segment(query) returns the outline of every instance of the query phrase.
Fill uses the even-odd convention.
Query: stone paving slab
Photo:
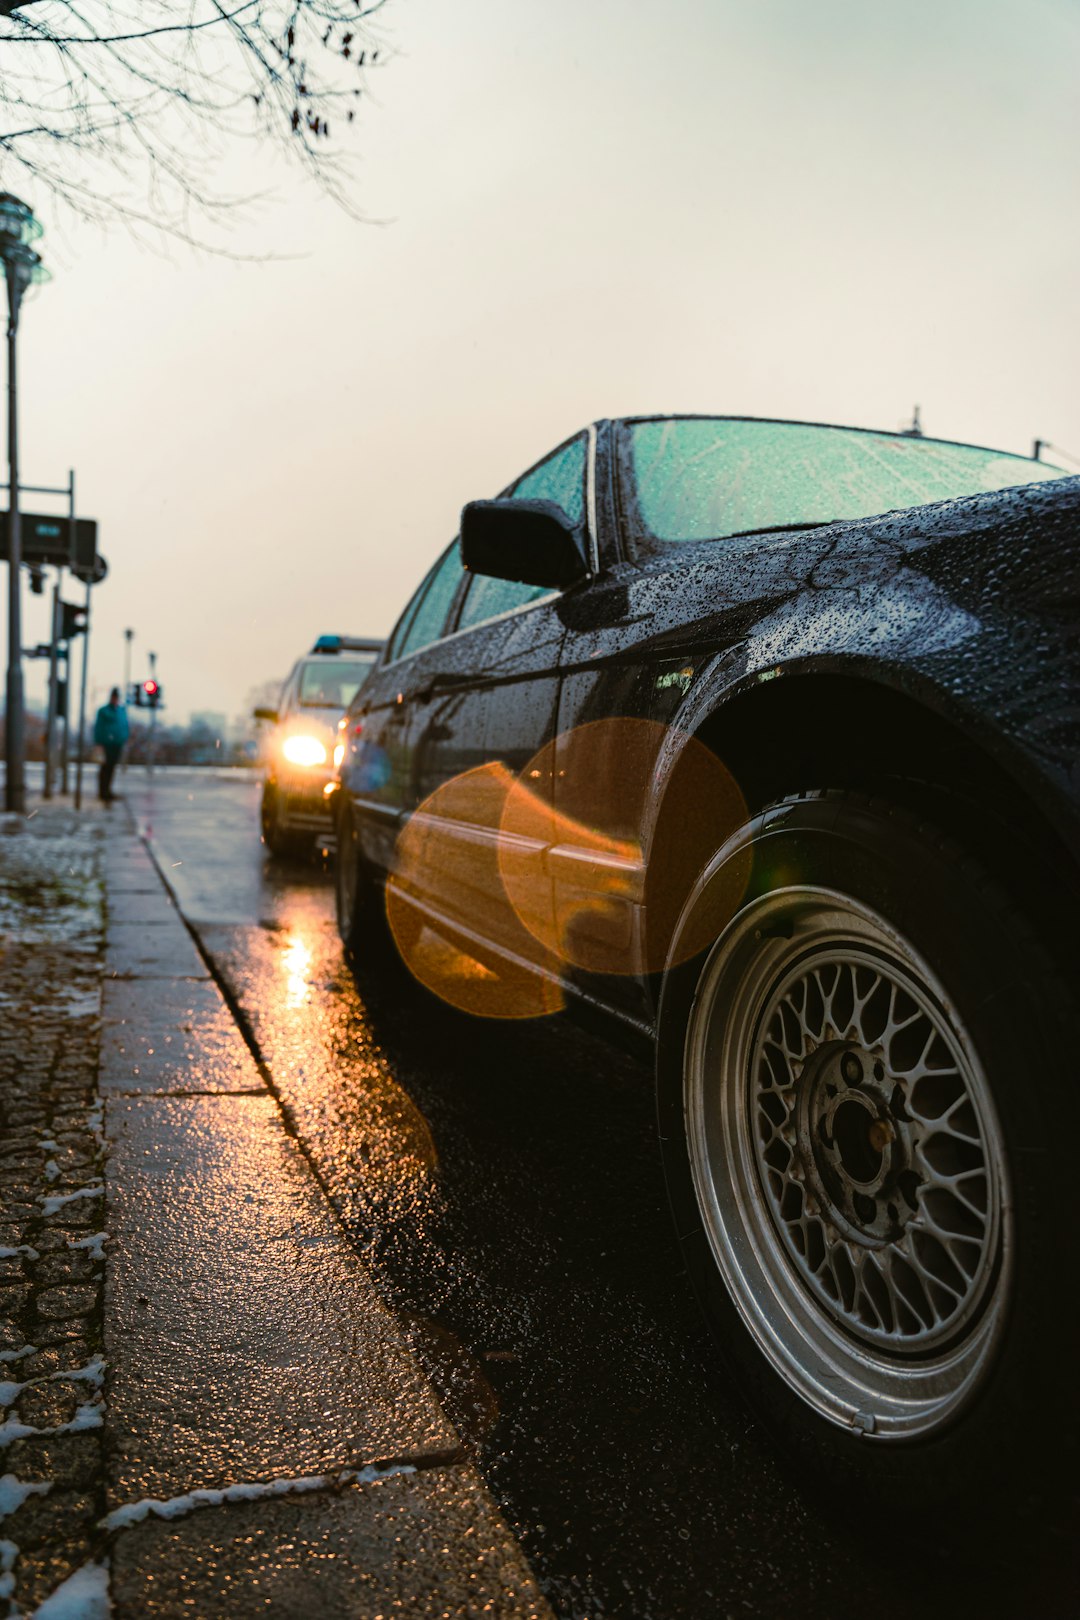
[[[152,873],[154,888],[149,887],[150,878],[145,879],[147,887],[136,889],[120,889],[110,886],[108,910],[108,925],[110,933],[116,926],[128,923],[167,924],[182,920],[176,908],[156,873]]]
[[[106,979],[104,986],[102,1049],[100,1088],[104,1095],[154,1093],[264,1090],[260,1073],[217,988],[210,979]]]
[[[331,1496],[321,1493],[199,1510],[180,1522],[149,1520],[120,1537],[113,1555],[114,1620],[332,1620],[452,1620],[551,1620],[549,1610],[522,1555],[491,1508],[487,1494],[471,1467],[459,1466],[391,1477]]]
[[[458,1449],[458,1439],[405,1347],[397,1323],[382,1303],[269,1097],[119,1098],[107,1104],[109,1226],[114,1254],[106,1287],[106,1350],[111,1369],[112,1504],[246,1481],[314,1474],[405,1456],[442,1455]]]
[[[209,975],[204,963],[179,917],[166,923],[118,923],[109,925],[105,955],[106,974],[113,977],[207,979]]]

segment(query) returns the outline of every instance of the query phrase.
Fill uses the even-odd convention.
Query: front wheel
[[[676,929],[661,1005],[657,1087],[665,1168],[688,1269],[738,1375],[767,1418],[813,1460],[878,1486],[907,1479],[924,1505],[963,1490],[1015,1489],[1021,1463],[1046,1465],[1059,1455],[1066,1411],[1074,1414],[1075,1292],[1061,1271],[1075,1231],[1060,1126],[1071,1074],[1070,1001],[1029,929],[993,883],[941,835],[890,806],[844,794],[814,794],[787,801],[740,829],[705,871]],[[1057,1413],[1052,1430],[1030,1423],[1033,1401]],[[703,915],[713,942],[700,951]]]
[[[278,788],[267,783],[263,789],[260,811],[261,837],[270,855],[276,858],[297,854],[302,842],[295,833],[289,831],[282,819]]]

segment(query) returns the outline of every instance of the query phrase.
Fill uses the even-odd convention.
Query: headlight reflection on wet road
[[[300,1008],[311,997],[310,973],[313,953],[311,947],[301,935],[292,935],[282,957],[282,967],[286,977],[286,1006],[290,1009]]]

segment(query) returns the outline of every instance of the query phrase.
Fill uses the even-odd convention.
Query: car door
[[[564,631],[558,591],[479,575],[467,575],[452,632],[425,660],[426,680],[410,714],[410,749],[431,844],[426,859],[431,904],[476,940],[510,956],[551,967],[537,941],[549,929],[530,929],[508,902],[500,858],[507,845],[504,813],[508,794],[518,790],[530,765],[553,741],[558,713],[558,668]],[[504,492],[507,498],[554,500],[576,524],[585,525],[590,434],[582,433],[563,443]],[[543,918],[551,913],[551,887],[543,860],[545,829],[535,822],[551,811],[551,772],[542,764],[544,776],[524,783],[529,799],[512,845],[527,864],[519,869],[521,889]]]
[[[392,868],[399,831],[418,801],[419,790],[411,741],[411,720],[429,676],[428,650],[441,639],[464,577],[456,540],[438,559],[409,602],[391,636],[384,661],[363,686],[360,699],[346,718],[342,781],[354,809],[363,859],[384,874]]]

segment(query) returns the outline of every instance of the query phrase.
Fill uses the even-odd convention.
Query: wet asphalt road
[[[334,928],[331,873],[321,862],[271,863],[258,840],[256,783],[237,775],[160,771],[152,785],[133,767],[119,785],[270,1076],[290,1124],[475,1458],[560,1618],[670,1620],[718,1616],[801,1616],[1068,1613],[1059,1575],[1042,1559],[1013,1580],[925,1566],[917,1547],[892,1527],[880,1538],[848,1530],[843,1505],[822,1500],[814,1480],[792,1479],[776,1449],[728,1385],[696,1312],[671,1241],[654,1134],[648,1069],[565,1024],[465,1024],[377,965],[347,970]]]

